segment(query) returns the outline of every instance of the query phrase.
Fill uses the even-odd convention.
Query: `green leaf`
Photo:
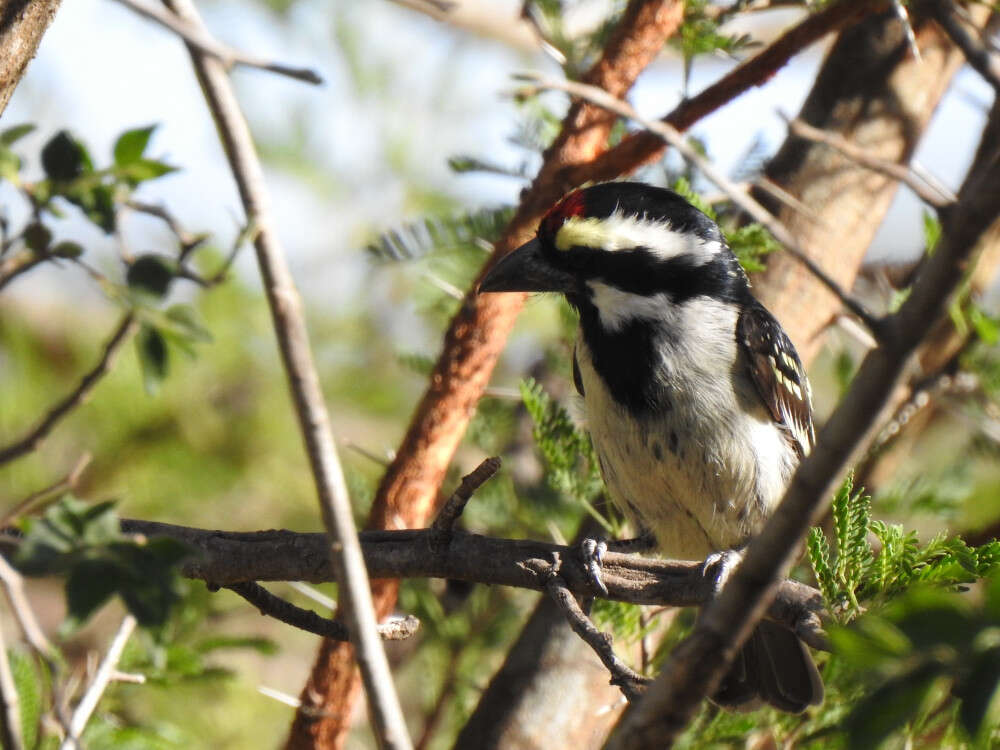
[[[42,165],[46,174],[50,179],[58,181],[67,181],[75,179],[85,172],[92,171],[92,164],[84,146],[70,135],[68,131],[62,130],[50,139],[43,148],[41,154]]]
[[[7,147],[11,146],[18,140],[32,132],[37,128],[35,124],[26,123],[8,128],[0,132],[0,145]]]
[[[202,323],[196,311],[191,305],[183,304],[176,304],[166,310],[166,317],[170,324],[171,331],[175,334],[194,341],[203,342],[211,342],[213,338],[211,333]]]
[[[148,159],[140,159],[128,165],[117,167],[114,171],[117,176],[133,185],[149,180],[155,179],[178,170],[178,168],[160,161]]]
[[[845,722],[848,733],[847,746],[854,750],[874,750],[893,732],[916,716],[939,674],[938,668],[933,665],[925,665],[918,669],[901,675],[885,683],[858,703]]]
[[[169,359],[166,343],[162,335],[157,329],[147,325],[142,325],[136,340],[137,351],[142,369],[144,386],[147,393],[152,396],[158,392],[163,381],[168,373]]]
[[[20,183],[19,174],[21,163],[20,158],[14,153],[7,148],[0,146],[0,178],[16,184]]]
[[[63,241],[56,244],[51,250],[51,254],[55,256],[69,259],[81,257],[84,253],[84,248],[78,243],[71,241]]]
[[[65,572],[75,553],[89,544],[100,544],[117,539],[120,535],[116,516],[113,511],[113,503],[109,501],[92,506],[67,494],[57,503],[48,508],[41,518],[29,520],[25,534],[15,559],[18,569],[29,575],[40,575]]]
[[[130,288],[144,292],[158,298],[165,296],[169,289],[170,284],[176,274],[176,264],[172,259],[161,255],[147,254],[138,257],[128,268],[126,275],[126,282]]]
[[[249,649],[264,655],[272,655],[278,652],[278,647],[276,643],[268,638],[260,637],[225,636],[215,636],[201,640],[195,647],[197,652],[203,654],[222,649]]]
[[[876,616],[869,615],[848,626],[831,624],[829,635],[835,653],[842,657],[846,662],[858,668],[866,669],[887,666],[898,662],[912,653],[912,645],[904,633],[894,625]]]
[[[52,239],[52,235],[50,230],[42,224],[38,222],[33,222],[24,229],[23,236],[26,245],[36,253],[41,254],[46,252]]]
[[[8,650],[8,656],[20,707],[23,742],[26,748],[36,747],[43,708],[43,697],[45,690],[42,676],[35,660],[20,649],[13,648]]]
[[[142,158],[144,152],[153,133],[157,126],[156,124],[145,127],[126,131],[116,141],[113,152],[115,165],[124,166],[132,164]]]
[[[942,229],[941,223],[935,214],[925,210],[922,215],[923,233],[926,251],[928,255],[932,254],[940,240]]]
[[[99,558],[84,560],[75,565],[66,580],[65,589],[68,611],[68,630],[74,630],[81,625],[117,591],[121,585],[122,573],[119,566],[106,559]]]

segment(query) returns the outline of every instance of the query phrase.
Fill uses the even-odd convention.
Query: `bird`
[[[637,527],[653,534],[658,553],[672,558],[702,560],[717,573],[717,589],[739,559],[740,551],[775,510],[796,467],[815,442],[809,381],[793,344],[773,315],[753,296],[749,279],[714,221],[674,191],[638,182],[616,181],[595,184],[570,192],[545,214],[533,239],[500,259],[482,278],[478,292],[551,292],[563,294],[580,318],[573,354],[573,378],[608,496]],[[744,709],[764,704],[796,714],[823,700],[823,683],[808,650],[793,632],[774,622],[760,621],[712,698],[727,708]]]

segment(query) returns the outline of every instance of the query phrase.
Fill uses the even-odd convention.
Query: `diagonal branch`
[[[939,211],[948,207],[956,200],[955,196],[949,191],[920,177],[913,169],[903,164],[878,157],[852,143],[839,134],[814,127],[800,119],[788,120],[788,129],[794,135],[807,140],[824,144],[834,149],[858,164],[871,170],[885,175],[906,185],[923,201]]]
[[[257,228],[254,245],[278,343],[310,465],[329,542],[328,552],[336,569],[344,615],[361,668],[375,730],[382,747],[408,749],[411,745],[388,664],[377,630],[377,621],[369,590],[368,578],[357,539],[350,502],[309,342],[302,303],[276,233],[262,168],[251,134],[223,65],[194,44],[187,43],[192,63],[220,135],[250,226]],[[188,25],[208,35],[192,0],[164,0],[169,8]]]
[[[196,48],[201,52],[214,58],[228,71],[239,65],[264,70],[316,85],[324,83],[322,77],[312,69],[291,66],[267,60],[263,58],[237,50],[219,41],[210,35],[205,28],[186,21],[173,12],[166,11],[158,6],[150,6],[140,0],[118,0],[125,6],[181,37],[188,45]]]
[[[1000,60],[983,44],[972,36],[958,18],[954,4],[948,0],[926,0],[922,5],[957,47],[962,50],[970,66],[978,72],[994,90],[1000,96]]]
[[[683,131],[751,89],[765,84],[796,55],[825,36],[856,23],[866,16],[888,7],[888,0],[842,0],[812,14],[784,33],[767,47],[694,97],[685,100],[661,120],[679,131]],[[665,147],[661,138],[649,130],[628,136],[614,147],[588,163],[568,168],[560,175],[566,190],[589,181],[609,180],[631,172],[660,156]]]
[[[972,170],[961,189],[958,201],[946,216],[942,241],[914,282],[911,293],[898,312],[883,321],[889,333],[865,359],[843,400],[820,432],[815,448],[799,467],[781,503],[758,536],[751,541],[741,564],[735,569],[718,598],[706,607],[693,633],[675,649],[663,671],[632,713],[621,723],[606,747],[614,750],[670,747],[704,698],[715,688],[742,642],[747,638],[792,562],[809,527],[822,518],[841,476],[854,458],[869,443],[880,416],[916,350],[945,310],[947,303],[964,278],[981,237],[1000,212],[1000,192],[992,188],[1000,182],[1000,138],[984,137]],[[1000,106],[994,106],[991,118],[1000,118]]]
[[[0,447],[0,466],[35,450],[59,422],[83,402],[102,378],[109,372],[118,353],[123,345],[135,330],[136,324],[134,316],[130,313],[125,315],[105,345],[101,356],[95,366],[83,376],[74,390],[50,408],[37,426],[21,438],[4,447]]]

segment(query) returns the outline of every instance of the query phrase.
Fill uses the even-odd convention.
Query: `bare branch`
[[[89,395],[100,380],[109,372],[117,354],[136,328],[136,322],[132,313],[125,315],[104,347],[101,357],[95,366],[84,375],[75,389],[50,409],[36,427],[23,437],[4,447],[0,447],[0,466],[35,450],[54,428],[57,423],[82,403]]]
[[[79,740],[92,714],[116,672],[116,668],[126,645],[137,624],[135,617],[128,613],[123,619],[92,681],[84,694],[72,716],[69,735],[62,742],[59,750],[71,750],[79,745]]]
[[[223,65],[196,45],[188,42],[188,51],[219,133],[250,225],[256,228],[254,244],[273,323],[318,496],[320,508],[329,539],[329,553],[337,571],[344,619],[348,626],[361,670],[376,734],[382,747],[406,750],[412,747],[380,639],[366,571],[357,538],[352,510],[306,328],[302,302],[276,234],[262,168],[249,129]],[[190,27],[208,35],[192,0],[164,0],[167,6]]]
[[[956,8],[950,0],[926,0],[922,5],[957,47],[961,49],[971,67],[977,71],[996,92],[1000,96],[1000,60],[982,43],[971,35],[962,24],[956,13]]]
[[[264,70],[316,85],[323,83],[323,79],[312,69],[285,65],[239,51],[222,43],[211,36],[206,29],[186,21],[174,13],[166,11],[157,6],[149,6],[139,0],[117,0],[133,11],[157,23],[181,37],[189,47],[194,47],[201,52],[214,58],[228,71],[238,65]]]
[[[36,266],[52,258],[52,256],[29,249],[24,249],[0,260],[0,290],[18,276],[30,270]]]
[[[301,608],[273,594],[254,581],[228,585],[224,587],[236,593],[254,606],[264,615],[270,616],[299,629],[334,640],[349,641],[349,629],[341,622],[321,616],[312,611]],[[415,617],[411,616],[403,619],[392,620],[377,627],[382,640],[403,640],[412,636],[419,628],[419,620]]]
[[[947,207],[954,203],[956,197],[937,183],[928,182],[906,165],[880,158],[853,144],[839,134],[816,128],[799,119],[787,120],[789,132],[803,139],[824,144],[829,146],[860,165],[906,184],[922,201],[939,210]]]
[[[443,543],[439,529],[364,532],[359,535],[368,570],[373,578],[442,578],[544,591],[553,559],[576,560],[578,548],[537,541],[496,539],[454,529]],[[171,537],[190,546],[195,553],[181,564],[182,575],[225,587],[249,581],[304,581],[321,584],[335,579],[323,534],[285,531],[233,532],[199,529],[150,521],[122,520],[124,533]],[[603,559],[602,577],[609,591],[607,599],[631,603],[679,606],[700,606],[714,597],[715,584],[703,575],[703,561],[688,562],[651,559],[609,551]],[[823,604],[821,593],[804,584],[786,580],[768,611],[768,617],[795,631],[813,648],[828,649],[820,620]],[[570,591],[579,596],[593,596],[592,582],[582,565],[563,564],[558,574]]]
[[[545,587],[546,591],[566,617],[571,629],[593,649],[612,676],[611,683],[619,687],[629,701],[637,700],[645,686],[652,681],[637,673],[620,660],[614,652],[611,636],[598,630],[583,610],[575,597],[558,574],[559,559],[542,574],[546,580]]]
[[[476,490],[496,474],[501,465],[501,459],[497,457],[491,457],[484,460],[473,472],[463,477],[459,486],[444,504],[430,527],[439,530],[450,531],[462,513],[468,501]]]
[[[610,95],[602,89],[575,82],[549,78],[538,74],[531,73],[515,76],[519,79],[533,83],[537,88],[561,90],[636,122],[672,146],[690,163],[697,167],[738,206],[764,227],[798,260],[810,270],[849,310],[860,318],[877,337],[881,323],[861,302],[846,292],[821,268],[810,258],[783,224],[744,190],[731,181],[707,159],[690,146],[678,130],[665,121],[652,121],[642,117],[627,103]]]
[[[91,453],[84,453],[66,476],[46,488],[33,492],[6,511],[0,517],[0,529],[4,528],[23,515],[36,509],[39,504],[74,488],[83,472],[91,460]]]
[[[980,239],[1000,212],[1000,192],[992,189],[1000,180],[1000,140],[987,134],[980,146],[972,172],[966,179],[955,206],[947,213],[941,243],[925,264],[900,310],[883,321],[888,333],[866,357],[843,400],[820,432],[815,449],[799,466],[782,501],[757,537],[752,539],[742,561],[729,578],[720,595],[706,606],[693,633],[676,648],[661,674],[632,713],[627,716],[606,746],[612,750],[669,747],[702,701],[715,688],[743,641],[747,638],[793,560],[808,529],[822,517],[847,466],[870,443],[875,426],[918,346],[944,313],[949,300],[964,278]],[[991,118],[1000,118],[1000,108],[995,106]]]
[[[682,131],[754,87],[765,83],[796,55],[817,41],[887,7],[889,0],[841,0],[817,12],[810,14],[799,23],[785,32],[770,45],[694,97],[685,100],[660,120]],[[589,162],[564,170],[562,177],[566,191],[585,182],[609,180],[631,172],[661,155],[664,149],[663,139],[649,130],[628,136],[616,146]]]
[[[0,747],[7,748],[11,750],[24,750],[19,699],[16,686],[8,657],[7,649],[3,633],[0,627],[0,703],[2,703],[2,714],[0,714]]]

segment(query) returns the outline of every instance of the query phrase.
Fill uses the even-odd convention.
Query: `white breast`
[[[755,391],[734,336],[737,311],[714,300],[699,297],[680,306],[661,306],[662,324],[687,332],[684,337],[666,337],[659,345],[663,353],[656,374],[668,391],[670,406],[639,420],[613,399],[594,367],[584,339],[578,339],[577,356],[584,388],[586,418],[611,498],[635,521],[654,533],[664,555],[684,559],[702,559],[711,552],[738,547],[756,530],[781,498],[798,458]],[[706,329],[704,321],[716,324]]]

